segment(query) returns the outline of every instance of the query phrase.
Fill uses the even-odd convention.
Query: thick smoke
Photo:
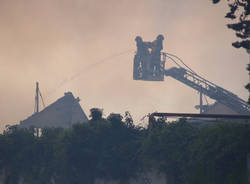
[[[160,0],[140,0],[136,1],[128,0],[107,0],[103,1],[97,0],[46,0],[40,1],[28,0],[24,1],[18,0],[0,0],[0,82],[1,86],[0,109],[1,124],[18,122],[31,114],[33,110],[35,81],[39,81],[43,95],[49,97],[44,99],[48,105],[63,95],[64,91],[71,91],[82,99],[81,103],[85,111],[92,107],[101,107],[107,112],[123,112],[129,109],[138,119],[144,115],[155,110],[169,112],[195,112],[193,106],[197,104],[199,98],[195,91],[172,79],[167,78],[164,83],[140,82],[132,81],[132,68],[133,52],[126,55],[122,55],[109,62],[95,65],[96,62],[130,49],[135,50],[134,38],[139,34],[146,40],[153,40],[160,33],[166,37],[164,44],[165,50],[179,56],[193,69],[208,79],[246,99],[247,93],[243,86],[247,83],[248,76],[245,67],[248,61],[247,54],[243,51],[237,50],[231,47],[231,43],[234,39],[233,33],[226,28],[224,16],[226,11],[226,5],[213,6],[210,1],[189,0],[184,2]],[[91,70],[85,71],[91,66]],[[167,62],[167,67],[171,66]]]

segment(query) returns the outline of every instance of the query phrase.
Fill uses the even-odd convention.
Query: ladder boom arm
[[[167,70],[165,70],[165,76],[169,76],[179,81],[200,92],[222,104],[237,112],[241,114],[249,114],[249,105],[243,100],[236,95],[229,91],[220,87],[209,81],[205,79],[193,72],[180,67],[181,68],[174,67]]]

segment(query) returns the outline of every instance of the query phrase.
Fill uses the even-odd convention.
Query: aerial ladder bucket
[[[151,42],[143,42],[141,38],[142,37],[136,37],[137,46],[137,50],[134,57],[133,72],[133,79],[135,80],[150,81],[164,81],[164,75],[165,68],[166,54],[162,52],[161,53],[162,47],[162,40],[164,39],[162,35],[159,35],[155,41]]]

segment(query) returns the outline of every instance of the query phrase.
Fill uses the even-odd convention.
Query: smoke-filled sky
[[[159,34],[163,34],[165,38],[164,43],[164,51],[178,56],[198,74],[224,88],[231,91],[246,100],[249,92],[243,87],[248,81],[248,75],[246,69],[249,57],[245,50],[232,48],[231,43],[237,39],[232,30],[227,29],[226,24],[230,22],[224,18],[228,8],[225,2],[214,6],[210,0],[136,0],[70,0],[0,0],[0,84],[1,88],[0,103],[0,124],[2,129],[6,124],[13,124],[25,119],[34,112],[35,81],[39,81],[42,94],[46,105],[50,104],[64,95],[64,92],[72,91],[75,97],[79,96],[81,100],[81,105],[87,115],[92,107],[103,108],[106,115],[112,112],[123,113],[128,109],[137,121],[146,114],[154,111],[173,112],[199,112],[193,107],[199,103],[199,96],[197,92],[172,78],[165,78],[165,82],[145,82],[132,80],[132,66],[134,52],[136,48],[134,39],[138,35],[142,36],[144,40],[151,41]],[[166,67],[174,66],[168,61]]]

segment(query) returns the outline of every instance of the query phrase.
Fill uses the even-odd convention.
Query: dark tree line
[[[144,128],[135,126],[130,116],[123,117],[119,114],[111,114],[106,118],[102,118],[102,112],[98,109],[91,109],[92,118],[88,122],[76,124],[70,129],[51,128],[43,129],[41,137],[35,136],[32,129],[20,129],[16,126],[10,127],[0,136],[0,170],[5,173],[5,184],[15,184],[22,179],[25,183],[40,184],[46,183],[75,184],[82,183],[93,184],[96,178],[107,180],[116,180],[121,183],[128,183],[131,178],[136,179],[140,173],[153,168],[159,172],[163,173],[170,183],[181,184],[185,183],[194,184],[207,183],[211,184],[232,183],[241,183],[243,184],[247,182],[246,164],[246,156],[249,151],[249,128],[248,124],[232,123],[219,123],[209,126],[199,127],[193,126],[184,120],[168,123],[161,119],[153,120],[148,128]]]
[[[250,12],[250,5],[249,0],[226,0],[228,1],[229,11],[226,15],[225,18],[228,18],[232,20],[236,20],[235,22],[231,24],[227,24],[227,27],[230,29],[234,30],[236,32],[236,36],[241,40],[233,43],[232,44],[234,47],[239,48],[241,47],[247,49],[245,50],[250,50],[250,39],[249,41],[250,33],[250,22],[249,18]],[[214,5],[215,4],[221,1],[219,0],[213,0]]]
[[[227,24],[227,27],[232,30],[235,31],[236,35],[240,40],[240,41],[233,42],[232,45],[236,48],[242,48],[246,49],[247,53],[250,55],[250,6],[250,1],[248,0],[226,0],[228,1],[229,11],[224,18],[228,18],[232,20],[232,21],[235,20],[235,22],[231,24]],[[249,83],[244,87],[248,90],[248,91],[250,95],[250,83]],[[248,64],[247,69],[249,77],[250,75],[250,64]],[[216,4],[220,2],[220,0],[212,0],[214,4]],[[248,102],[250,105],[250,96],[249,94]]]

